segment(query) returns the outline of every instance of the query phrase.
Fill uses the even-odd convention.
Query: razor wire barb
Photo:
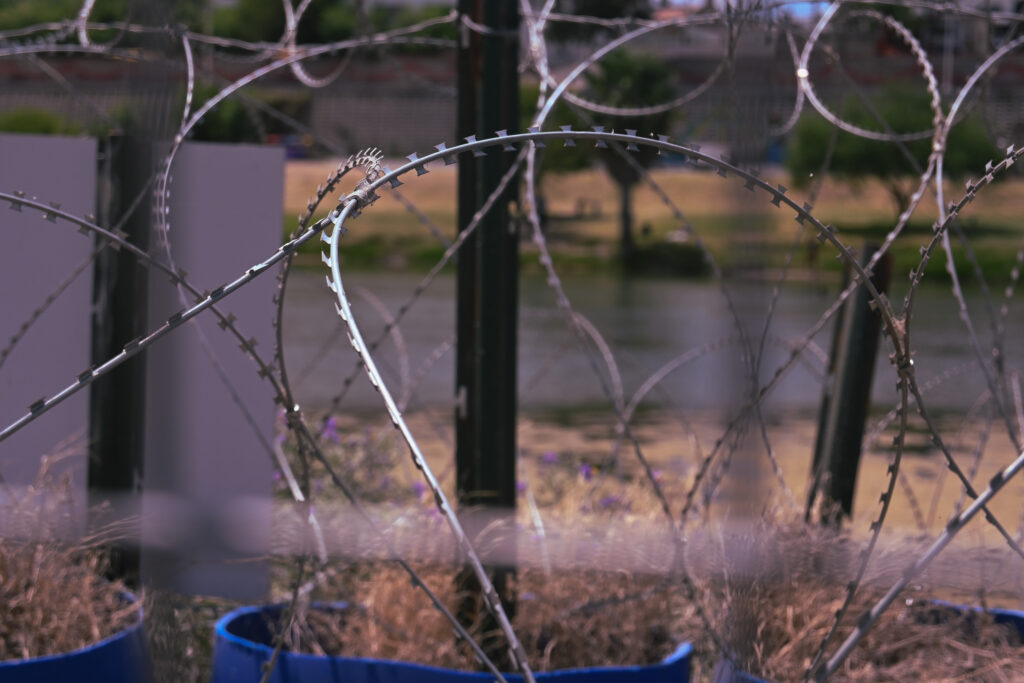
[[[617,444],[628,440],[671,528],[675,552],[673,570],[723,656],[731,658],[726,640],[713,627],[685,565],[685,534],[702,484],[708,497],[722,477],[739,439],[753,420],[781,491],[793,500],[761,412],[766,397],[807,354],[820,354],[814,340],[859,285],[865,287],[882,320],[898,393],[897,405],[875,426],[869,444],[895,423],[890,459],[869,537],[830,630],[805,676],[821,681],[835,671],[896,597],[980,512],[1019,557],[1024,551],[987,505],[1023,467],[1020,387],[1004,348],[1010,302],[1019,279],[1024,250],[1019,250],[1001,306],[996,311],[985,273],[957,216],[1023,154],[1011,146],[969,183],[962,198],[945,206],[943,165],[949,131],[963,116],[976,89],[1024,39],[1008,36],[970,75],[947,109],[928,49],[905,25],[875,9],[893,5],[1015,27],[1024,17],[1018,13],[984,11],[954,3],[832,2],[808,33],[781,16],[788,3],[729,3],[724,11],[676,16],[666,20],[584,17],[556,12],[553,0],[536,9],[526,0],[520,2],[529,47],[523,69],[538,77],[542,94],[529,132],[481,131],[450,147],[443,143],[391,171],[375,147],[349,157],[316,191],[292,236],[269,257],[212,290],[200,290],[176,264],[169,235],[168,184],[177,151],[198,123],[228,97],[246,98],[241,89],[272,73],[285,70],[308,89],[340,83],[357,50],[405,44],[451,47],[451,42],[417,34],[441,24],[490,36],[494,32],[453,11],[414,25],[320,45],[299,45],[299,29],[311,2],[283,0],[286,28],[278,41],[240,41],[167,26],[91,21],[96,0],[86,0],[73,18],[0,32],[0,58],[25,57],[62,88],[73,93],[75,87],[45,60],[50,55],[80,54],[120,59],[155,59],[144,51],[119,45],[125,36],[156,35],[171,37],[180,50],[186,86],[184,104],[169,153],[143,193],[153,192],[161,258],[132,246],[116,226],[110,230],[61,210],[58,204],[12,192],[0,192],[14,210],[28,209],[100,238],[99,248],[125,249],[143,266],[163,273],[179,291],[182,307],[161,325],[125,345],[121,353],[80,373],[74,382],[30,404],[27,413],[0,430],[0,442],[208,309],[234,338],[285,411],[287,428],[295,435],[301,472],[297,478],[280,448],[263,443],[297,503],[308,503],[310,461],[319,462],[348,500],[373,525],[373,517],[328,460],[297,403],[285,365],[283,308],[291,261],[298,248],[318,236],[328,245],[329,284],[359,360],[329,405],[335,411],[358,374],[365,371],[433,495],[435,504],[484,589],[484,600],[501,625],[516,666],[532,681],[529,662],[471,543],[403,415],[416,388],[398,326],[453,258],[518,171],[524,167],[529,221],[539,263],[615,417]],[[569,299],[556,268],[536,206],[537,150],[552,142],[610,147],[632,165],[699,250],[726,301],[733,330],[727,336],[678,354],[652,372],[628,399],[614,348]],[[933,148],[909,202],[871,261],[861,268],[843,234],[814,216],[815,187],[806,203],[793,199],[787,188],[691,144],[672,142],[667,131],[542,129],[556,102],[566,101],[580,112],[628,117],[686,108],[720,86],[737,68],[736,46],[746,31],[767,30],[784,36],[792,61],[793,102],[772,134],[787,133],[809,106],[837,129],[864,139],[897,144],[930,138]],[[427,174],[431,163],[509,151],[518,153],[512,170],[395,314],[366,296],[384,321],[384,330],[368,344],[364,341],[346,296],[339,256],[346,223],[402,184],[402,176]],[[761,327],[752,336],[737,314],[725,272],[695,226],[658,182],[629,155],[644,147],[657,149],[765,196],[772,207],[790,209],[798,226]],[[630,425],[641,402],[677,370],[726,347],[738,349],[748,383],[743,400],[707,453],[702,454],[681,506],[674,510]],[[830,42],[840,21],[872,20],[900,38],[920,73],[934,118],[930,130],[895,132],[883,118],[874,131],[838,116],[814,86],[817,54],[845,68],[841,54]],[[853,631],[831,655],[828,650],[845,619],[878,542],[898,484],[903,486],[920,528],[930,526],[901,468],[911,410],[915,411],[972,505],[959,504],[935,542],[857,623]],[[606,55],[660,31],[694,31],[719,27],[727,33],[717,63],[676,99],[649,107],[620,107],[592,101],[574,83]],[[976,359],[921,382],[914,364],[912,338],[915,303],[934,253],[944,253],[958,312]],[[831,249],[852,274],[851,281],[811,328],[796,339],[776,339],[771,332],[782,284],[806,230]],[[927,406],[926,393],[943,382],[973,370],[984,376],[987,393],[967,412],[988,411],[970,466],[965,473]],[[899,309],[871,283],[873,268],[901,236],[929,193],[936,198],[939,214]],[[279,264],[272,363],[263,360],[232,314],[221,312],[220,301]],[[577,61],[560,81],[552,72],[546,28],[558,23],[604,28],[619,34]],[[985,348],[976,330],[956,268],[950,232],[960,240],[983,291],[992,330],[992,349]],[[195,60],[198,47],[235,64],[253,66],[196,109],[192,107],[196,81],[212,77]],[[979,491],[973,483],[997,414],[1017,456]],[[394,546],[388,550],[497,679],[503,676]],[[400,390],[396,401],[372,355],[389,336],[400,350]],[[312,217],[350,170],[364,175],[324,220]],[[73,274],[38,306],[0,355],[1,366],[22,335],[73,280]],[[343,58],[327,76],[313,76],[306,62],[339,53]],[[444,243],[442,232],[412,201],[395,198]],[[769,344],[790,350],[761,383]],[[309,587],[296,582],[290,603],[296,610]],[[116,30],[109,43],[96,44],[89,32]],[[315,581],[330,559],[320,551],[313,572]],[[279,111],[274,118],[298,129],[302,124]],[[307,520],[320,539],[322,532],[310,505]],[[425,368],[451,346],[447,341],[435,351]],[[320,139],[319,143],[337,154],[338,144]]]

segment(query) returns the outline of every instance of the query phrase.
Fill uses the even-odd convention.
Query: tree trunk
[[[628,267],[632,264],[635,248],[632,231],[633,214],[632,205],[632,184],[619,182],[620,196],[620,256],[622,263]]]
[[[899,179],[891,179],[886,183],[886,187],[897,209],[897,219],[906,212],[910,204],[910,193],[904,189]]]

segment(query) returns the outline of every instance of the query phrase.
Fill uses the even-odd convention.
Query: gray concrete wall
[[[78,233],[72,223],[46,221],[41,213],[24,208],[19,212],[0,202],[0,356],[21,328],[71,274],[81,267],[80,273],[29,328],[0,366],[0,428],[25,415],[31,402],[51,396],[73,382],[77,375],[89,367],[90,347],[93,237]],[[93,139],[3,134],[0,138],[0,189],[8,193],[18,189],[45,202],[59,202],[62,209],[80,216],[95,212],[97,145]],[[85,519],[85,442],[88,425],[88,391],[81,391],[0,444],[0,475],[11,485],[29,485],[37,478],[42,456],[63,453],[69,456],[52,469],[57,481],[64,475],[70,477],[69,493],[73,496],[75,521]]]
[[[239,351],[237,341],[220,330],[209,313],[154,345],[147,354],[143,577],[179,590],[241,598],[262,598],[268,579],[266,562],[237,562],[265,555],[269,546],[272,469],[264,443],[271,441],[276,407],[268,383],[258,378],[253,362]],[[65,388],[90,364],[93,238],[78,233],[70,223],[46,221],[39,211],[0,209],[3,244],[0,257],[0,351],[71,274],[81,271],[30,327],[0,367],[0,428],[27,414],[30,403]],[[175,259],[199,288],[214,288],[275,252],[282,232],[283,150],[276,148],[189,143],[180,151],[171,188],[171,240]],[[95,140],[4,134],[0,138],[0,188],[59,203],[68,212],[82,216],[95,212],[97,151]],[[85,520],[88,392],[83,390],[0,444],[0,474],[8,484],[26,486],[35,480],[43,455],[68,454],[52,471],[56,481],[67,475],[72,505],[67,532],[80,531]],[[237,317],[239,327],[269,357],[273,350],[272,297],[277,283],[270,273],[220,303]],[[155,328],[182,304],[166,277],[153,273],[150,282],[149,329]],[[200,331],[208,339],[223,379],[199,339]],[[229,382],[248,415],[237,404],[225,382]]]
[[[145,496],[143,502],[146,541],[153,551],[144,553],[142,570],[145,579],[180,591],[246,599],[262,598],[268,583],[267,563],[248,561],[265,554],[269,548],[272,466],[261,439],[271,442],[276,407],[269,384],[257,376],[255,364],[239,350],[238,340],[220,329],[212,313],[206,312],[150,349],[147,361]],[[199,289],[212,289],[242,274],[246,269],[270,256],[281,242],[283,213],[283,150],[271,147],[186,143],[176,158],[170,190],[170,242],[177,267],[187,270],[189,280]],[[239,330],[258,341],[257,349],[269,362],[274,348],[272,321],[275,275],[267,273],[218,304],[236,316]],[[183,306],[178,293],[165,276],[153,273],[150,280],[150,327],[154,327]],[[223,378],[227,379],[244,408],[239,406]]]

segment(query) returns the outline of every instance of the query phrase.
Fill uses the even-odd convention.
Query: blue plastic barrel
[[[997,608],[984,609],[978,606],[956,604],[941,600],[934,600],[930,602],[933,607],[931,616],[934,621],[945,621],[943,613],[951,611],[968,616],[975,613],[984,613],[992,617],[994,622],[998,624],[1006,624],[1015,628],[1024,645],[1024,612],[1013,610]]]
[[[465,672],[398,661],[364,658],[310,655],[282,651],[270,680],[274,683],[461,683],[492,681],[494,677],[487,673]],[[283,605],[258,607],[244,607],[226,614],[216,623],[212,683],[249,683],[260,680],[263,664],[271,658],[273,637],[271,627],[280,619]],[[690,679],[692,645],[685,643],[663,661],[649,666],[600,667],[562,670],[536,674],[537,681],[555,681],[567,683],[604,683],[625,682],[648,683],[688,683]],[[343,603],[329,606],[315,605],[317,609],[344,610]],[[519,674],[507,674],[508,683],[520,683],[523,679]]]
[[[152,679],[151,667],[142,622],[142,607],[139,603],[138,621],[131,626],[99,642],[71,652],[27,659],[0,661],[0,682],[5,683],[37,683],[45,681],[94,681],[106,683],[146,683]],[[128,602],[137,602],[136,597],[126,592],[123,598]]]

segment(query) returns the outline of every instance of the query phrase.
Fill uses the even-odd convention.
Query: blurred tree
[[[237,98],[227,98],[216,106],[201,119],[191,132],[191,139],[198,141],[217,142],[261,142],[261,134],[257,120],[254,120],[255,113],[248,111],[244,103]],[[195,88],[192,111],[195,111],[220,90],[216,86],[199,84]]]
[[[48,135],[53,134],[76,135],[82,131],[76,124],[70,123],[58,114],[45,110],[34,108],[22,108],[7,111],[0,113],[0,132]]]
[[[416,24],[431,19],[442,17],[450,13],[452,8],[452,2],[447,5],[438,5],[415,8],[411,7],[401,7],[399,11],[392,14],[388,22],[376,30],[392,29]],[[420,37],[456,41],[458,37],[457,24],[452,22],[428,28],[416,35]],[[417,54],[435,53],[446,48],[439,47],[395,44],[387,49],[400,53]]]
[[[593,162],[593,155],[587,146],[579,145],[574,147],[568,147],[553,153],[543,155],[539,170],[543,172],[566,173],[590,167]],[[585,127],[582,120],[564,100],[559,100],[546,118],[543,126],[545,130],[554,130],[564,125],[568,125],[577,130]],[[531,126],[535,116],[539,93],[539,87],[534,84],[522,84],[520,88],[520,124],[523,130]]]
[[[278,41],[284,33],[285,21],[284,9],[280,2],[268,2],[264,0],[239,0],[235,5],[219,7],[214,11],[213,30],[215,35],[252,42],[271,41]]]
[[[648,19],[652,16],[651,3],[647,0],[556,0],[555,11],[561,14],[566,14],[603,19]],[[592,23],[582,23],[552,20],[545,33],[552,40],[558,42],[584,42],[593,41],[615,33],[616,29]]]
[[[589,145],[578,145],[554,150],[547,148],[538,150],[536,174],[538,182],[535,191],[538,212],[542,226],[546,225],[548,216],[542,181],[543,176],[547,173],[569,173],[591,167],[593,163],[593,153]],[[523,131],[533,124],[540,88],[534,84],[522,84],[520,88],[520,126]],[[560,100],[545,120],[543,128],[547,130],[555,130],[564,125],[569,125],[576,131],[583,127],[582,121],[564,101]]]
[[[586,73],[587,86],[585,95],[594,102],[615,107],[641,107],[669,102],[677,95],[671,72],[663,61],[651,56],[618,50],[605,56],[594,69]],[[632,263],[634,254],[632,190],[642,177],[641,171],[614,149],[598,149],[598,157],[620,189],[620,257],[627,266]],[[643,116],[621,117],[594,115],[594,123],[622,133],[626,129],[636,129],[641,137],[668,132],[673,116],[672,110]],[[647,146],[640,146],[639,151],[628,153],[641,169],[649,168],[657,159],[657,150]]]
[[[374,33],[415,24],[425,20],[447,15],[451,8],[441,4],[433,6],[392,8],[371,6],[361,9],[357,3],[342,3],[335,0],[311,0],[298,25],[297,43],[327,43],[345,40],[364,33]],[[254,42],[273,42],[280,39],[285,30],[285,13],[281,3],[267,0],[238,0],[238,4],[217,8],[214,15],[213,31],[216,35]],[[456,40],[455,24],[450,23],[429,28],[418,36]],[[421,52],[437,49],[426,46],[393,45],[388,48],[400,52]]]
[[[26,27],[42,23],[57,22],[75,18],[82,7],[82,0],[0,0],[0,31]],[[90,14],[90,22],[106,22],[130,20],[137,3],[132,0],[97,0]],[[193,28],[199,28],[204,7],[206,0],[165,0],[165,9],[171,9],[175,19]]]
[[[876,178],[883,184],[892,199],[898,216],[907,209],[915,178],[925,166],[931,150],[930,137],[905,143],[906,149],[913,161],[894,143],[868,140],[839,130],[828,172],[845,180],[855,182],[868,178]],[[805,187],[814,173],[821,172],[834,127],[814,111],[802,116],[789,142],[785,164],[796,187]],[[986,162],[999,157],[999,152],[977,116],[970,116],[955,125],[950,132],[943,167],[946,177],[956,178],[971,174],[983,175]],[[932,115],[927,94],[891,89],[883,92],[873,100],[872,107],[895,133],[906,133],[926,130],[932,127]],[[842,109],[842,119],[867,130],[883,130],[875,117],[860,100],[848,99]]]
[[[277,42],[285,31],[285,13],[280,0],[238,0],[235,4],[221,6],[208,0],[97,0],[90,14],[90,22],[130,21],[139,14],[140,7],[144,7],[152,14],[156,12],[195,31],[210,31],[207,18],[212,9],[212,30],[215,35],[253,42]],[[326,43],[344,40],[363,33],[384,31],[447,15],[451,10],[450,4],[439,3],[420,7],[378,7],[365,0],[362,4],[335,0],[311,0],[299,23],[297,41],[303,43]],[[82,0],[0,0],[0,30],[9,30],[47,23],[55,23],[75,18],[82,7]],[[457,36],[454,22],[426,28],[419,36],[455,40]],[[432,46],[392,45],[388,49],[398,52],[422,53],[441,49]],[[118,34],[99,32],[94,34],[97,40],[106,40]],[[121,36],[123,42],[134,43],[132,36]],[[73,34],[67,40],[78,40]]]
[[[43,2],[36,0],[4,0],[0,5],[0,31],[26,27],[42,23],[62,21],[76,16],[83,5],[80,0],[50,0]],[[119,13],[122,19],[127,9],[127,0],[98,0],[90,17],[95,20],[105,20]]]

